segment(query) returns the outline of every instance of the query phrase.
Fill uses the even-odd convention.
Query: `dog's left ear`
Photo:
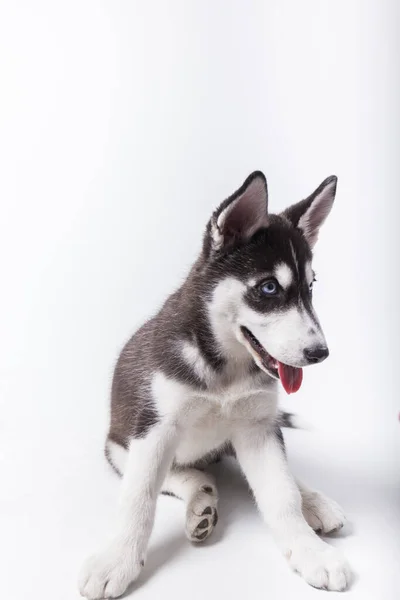
[[[326,219],[330,212],[335,198],[337,183],[337,176],[330,176],[322,182],[320,186],[307,198],[293,205],[284,211],[283,215],[290,220],[295,227],[301,230],[312,249],[317,241],[320,228]]]
[[[208,226],[211,246],[215,250],[227,249],[237,242],[243,242],[251,238],[254,233],[268,224],[267,212],[268,204],[268,195],[266,178],[262,172],[256,171],[250,175],[239,189],[231,196],[223,202],[213,214]]]

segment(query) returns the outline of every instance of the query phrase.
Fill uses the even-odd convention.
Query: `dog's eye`
[[[260,286],[261,293],[267,296],[272,296],[277,294],[278,290],[278,286],[275,280],[271,279],[272,280],[267,280],[261,283]]]

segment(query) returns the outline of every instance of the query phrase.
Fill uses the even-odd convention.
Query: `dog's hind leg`
[[[195,468],[173,466],[167,474],[161,488],[161,494],[174,496],[184,501],[186,506],[186,525],[185,529],[188,539],[193,542],[200,542],[209,537],[218,520],[217,506],[218,500],[218,495],[214,477],[210,474]],[[119,444],[108,438],[104,454],[115,472],[120,476],[124,473],[128,452]]]
[[[310,489],[298,480],[297,484],[301,494],[302,502],[302,510],[304,518],[313,530],[324,534],[336,531],[342,528],[346,521],[346,518],[343,510],[337,503],[320,492],[316,491]]]
[[[201,542],[208,538],[218,521],[217,505],[218,501],[218,494],[214,479],[212,475],[194,468],[188,468],[175,466],[170,469],[167,475],[162,486],[162,493],[168,495],[172,495],[181,499],[185,502],[186,508],[186,534],[189,540],[193,542]]]

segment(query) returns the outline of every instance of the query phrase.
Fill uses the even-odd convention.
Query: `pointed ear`
[[[301,230],[309,245],[313,248],[318,238],[320,228],[326,219],[330,212],[335,198],[337,182],[337,176],[330,176],[322,182],[320,186],[307,198],[293,205],[284,211],[283,215],[297,228]]]
[[[268,225],[267,211],[268,205],[268,195],[266,178],[260,171],[256,171],[249,176],[241,187],[231,196],[222,203],[214,213],[209,223],[208,230],[211,245],[214,250],[219,250],[230,246],[235,243],[248,240],[257,230]]]

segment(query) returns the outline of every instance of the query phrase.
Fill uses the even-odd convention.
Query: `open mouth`
[[[302,369],[284,364],[274,358],[269,354],[250,330],[243,326],[241,326],[241,331],[245,339],[251,348],[253,356],[256,355],[255,360],[263,370],[267,371],[269,375],[280,380],[286,392],[289,394],[297,392],[300,388],[302,383],[303,375]]]

